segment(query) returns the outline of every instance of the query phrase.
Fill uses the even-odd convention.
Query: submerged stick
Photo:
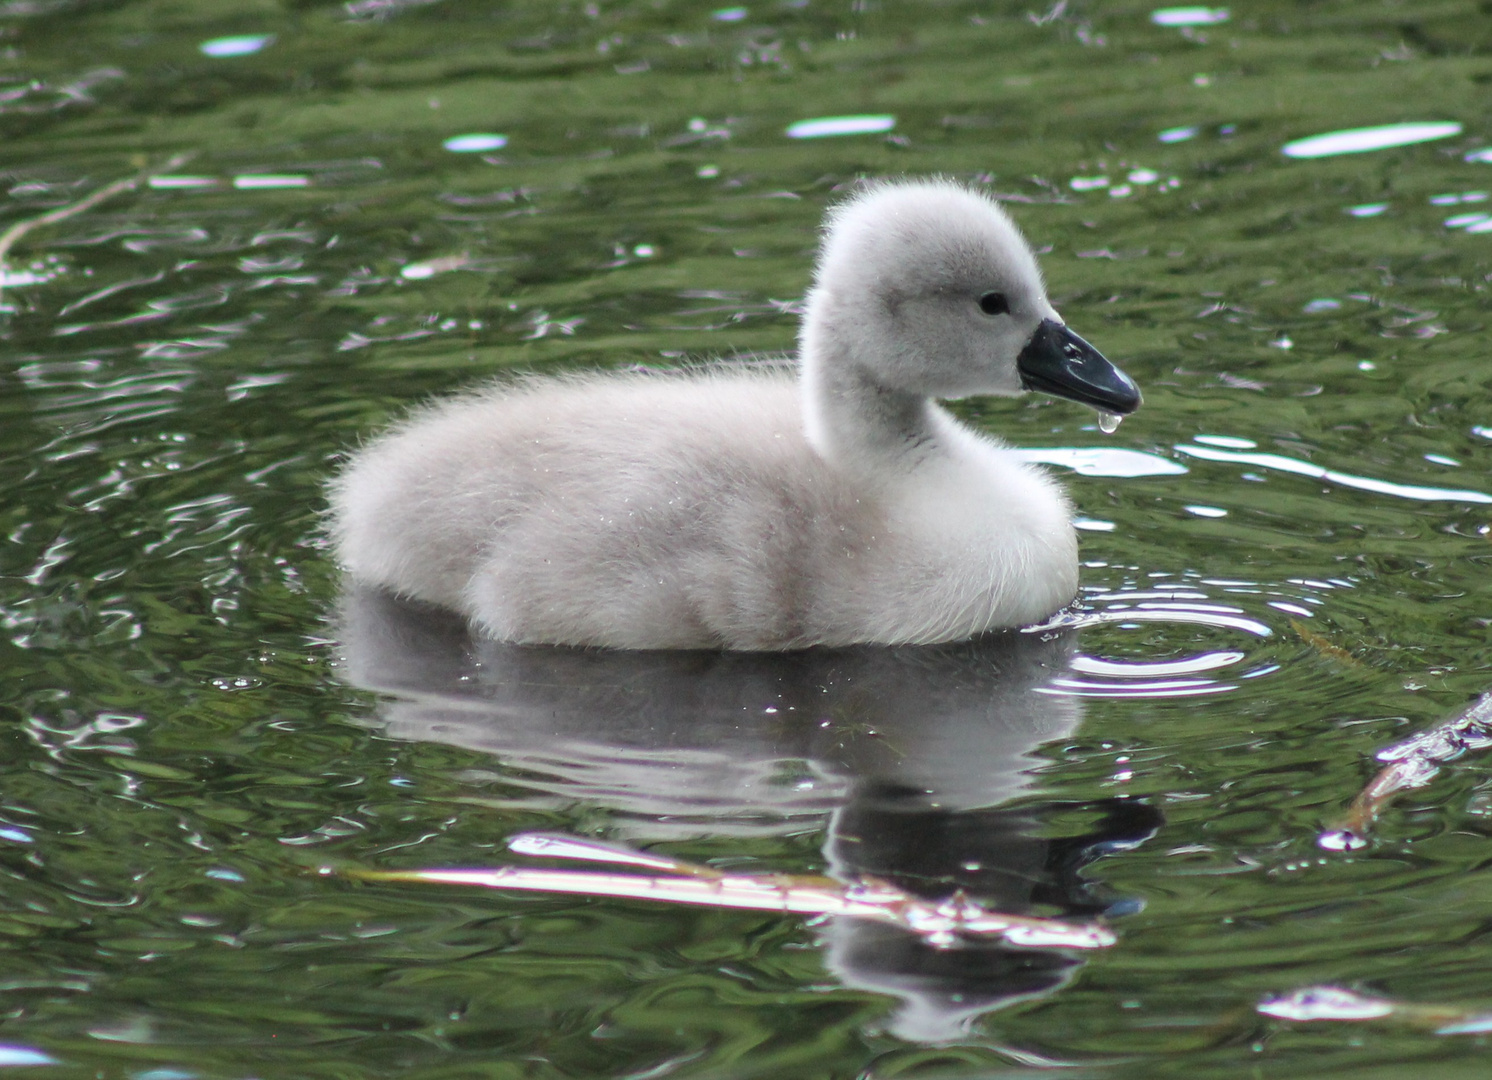
[[[1361,669],[1365,665],[1347,650],[1333,643],[1323,635],[1312,630],[1302,621],[1292,619],[1289,624],[1301,639],[1322,654],[1345,665]]]
[[[1115,933],[1100,924],[1076,924],[1048,918],[1007,914],[991,910],[960,892],[942,901],[926,901],[878,879],[864,878],[848,884],[821,876],[727,873],[693,863],[610,844],[554,834],[526,833],[511,837],[508,847],[519,854],[620,864],[660,871],[657,875],[518,867],[479,869],[385,871],[322,869],[362,881],[446,883],[494,888],[647,900],[688,905],[815,915],[836,915],[890,923],[917,934],[934,947],[948,948],[964,937],[997,937],[1015,946],[1099,949],[1116,943]]]
[[[1492,746],[1492,691],[1481,697],[1460,715],[1379,751],[1375,758],[1387,763],[1356,797],[1343,818],[1318,836],[1318,846],[1330,850],[1356,850],[1366,846],[1374,821],[1401,792],[1428,785],[1439,772],[1441,765],[1467,752]]]
[[[0,300],[2,300],[10,250],[26,234],[38,228],[63,221],[82,213],[124,191],[133,189],[140,183],[162,173],[171,171],[192,158],[194,154],[189,152],[175,155],[163,164],[109,184],[72,203],[59,207],[33,218],[16,223],[0,235]]]

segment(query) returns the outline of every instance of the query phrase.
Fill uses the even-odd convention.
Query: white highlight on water
[[[1180,475],[1189,472],[1186,466],[1156,455],[1128,449],[1099,447],[1053,447],[1049,448],[1024,448],[1017,451],[1021,459],[1029,462],[1067,467],[1084,476],[1129,478],[1143,476]]]
[[[443,148],[453,153],[478,153],[504,148],[509,140],[505,135],[494,133],[469,133],[448,138],[442,144]]]
[[[785,132],[789,138],[806,139],[863,134],[873,134],[887,132],[895,128],[896,118],[891,115],[852,115],[808,119],[791,124]]]
[[[1299,1021],[1328,1020],[1357,1020],[1384,1017],[1395,1011],[1391,1002],[1331,986],[1307,987],[1285,995],[1265,999],[1256,1006],[1260,1013],[1274,1017]]]
[[[1300,159],[1316,158],[1405,146],[1459,135],[1464,128],[1457,122],[1408,122],[1330,132],[1289,142],[1282,147],[1282,152],[1288,157]]]
[[[274,35],[240,35],[207,40],[199,43],[199,50],[205,55],[215,58],[224,58],[248,55],[258,52],[274,40]]]
[[[1185,27],[1215,25],[1228,21],[1231,15],[1228,8],[1213,8],[1202,6],[1182,6],[1156,9],[1151,14],[1151,21],[1156,25],[1168,27]]]
[[[1313,463],[1268,453],[1238,453],[1196,445],[1178,445],[1175,449],[1182,454],[1211,461],[1233,463],[1282,471],[1326,481],[1355,489],[1420,501],[1452,501],[1479,504],[1492,504],[1492,496],[1479,491],[1401,484],[1331,470]]]

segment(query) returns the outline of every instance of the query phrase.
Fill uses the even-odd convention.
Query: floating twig
[[[1492,692],[1488,692],[1460,715],[1377,752],[1376,759],[1387,763],[1355,798],[1344,818],[1317,837],[1318,846],[1330,850],[1355,850],[1366,846],[1373,822],[1401,792],[1427,785],[1438,774],[1441,765],[1468,752],[1492,746]]]
[[[893,924],[915,933],[935,947],[946,948],[967,937],[996,937],[1016,946],[1091,949],[1111,946],[1118,939],[1110,929],[1097,923],[1077,924],[1049,918],[1006,914],[991,910],[961,892],[941,901],[926,901],[879,879],[863,878],[849,884],[821,876],[727,873],[705,866],[607,843],[553,834],[523,833],[510,838],[509,849],[521,855],[620,864],[660,872],[654,875],[520,867],[476,869],[383,871],[323,869],[362,881],[446,883],[495,888],[649,900],[669,903],[797,914],[846,916]]]
[[[124,191],[133,189],[143,181],[148,181],[152,176],[171,171],[192,158],[194,154],[189,152],[175,155],[163,164],[109,184],[72,203],[59,207],[33,218],[16,223],[0,235],[0,300],[3,300],[3,291],[8,269],[8,256],[12,247],[28,233],[38,228],[63,221],[82,213]]]

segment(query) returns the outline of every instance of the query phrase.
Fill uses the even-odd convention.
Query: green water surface
[[[1374,1024],[1281,1022],[1254,1012],[1262,997],[1325,982],[1413,1002],[1492,1007],[1492,770],[1469,755],[1393,807],[1363,852],[1324,852],[1314,842],[1374,770],[1373,751],[1454,712],[1492,683],[1492,394],[1486,337],[1492,174],[1492,9],[1469,0],[1243,0],[1177,27],[1136,2],[870,1],[548,3],[483,0],[0,0],[0,230],[184,152],[195,156],[160,179],[21,238],[11,254],[0,329],[0,1064],[59,1078],[1016,1077],[1062,1064],[1068,1077],[1485,1077],[1486,1039]],[[960,403],[961,416],[1055,460],[1082,514],[1084,612],[1105,618],[1040,651],[744,661],[509,655],[346,599],[319,530],[323,485],[341,455],[415,402],[504,371],[647,365],[790,349],[822,211],[857,177],[935,172],[999,193],[1039,251],[1053,299],[1070,324],[1139,380],[1146,405],[1110,437],[1084,408],[1044,398]],[[1118,945],[1055,958],[984,947],[948,954],[865,926],[627,901],[357,883],[307,872],[324,865],[423,867],[506,864],[505,836],[534,828],[628,841],[735,870],[820,872],[862,858],[934,891],[1000,850],[1020,900],[1044,912],[1108,910]],[[1449,137],[1368,152],[1298,159],[1284,145],[1329,131],[1408,122],[1458,123]],[[789,139],[790,123],[834,115],[891,117],[881,133]],[[449,138],[502,135],[487,151],[452,152]]]

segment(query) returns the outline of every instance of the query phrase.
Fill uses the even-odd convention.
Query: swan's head
[[[1126,414],[1137,409],[1141,398],[1136,384],[1066,327],[1048,300],[1035,257],[1013,222],[991,199],[950,181],[928,180],[877,183],[830,211],[804,321],[803,352],[806,364],[852,364],[875,385],[929,397],[950,398],[976,394],[1015,395],[1029,388],[1075,400],[1111,413]]]

